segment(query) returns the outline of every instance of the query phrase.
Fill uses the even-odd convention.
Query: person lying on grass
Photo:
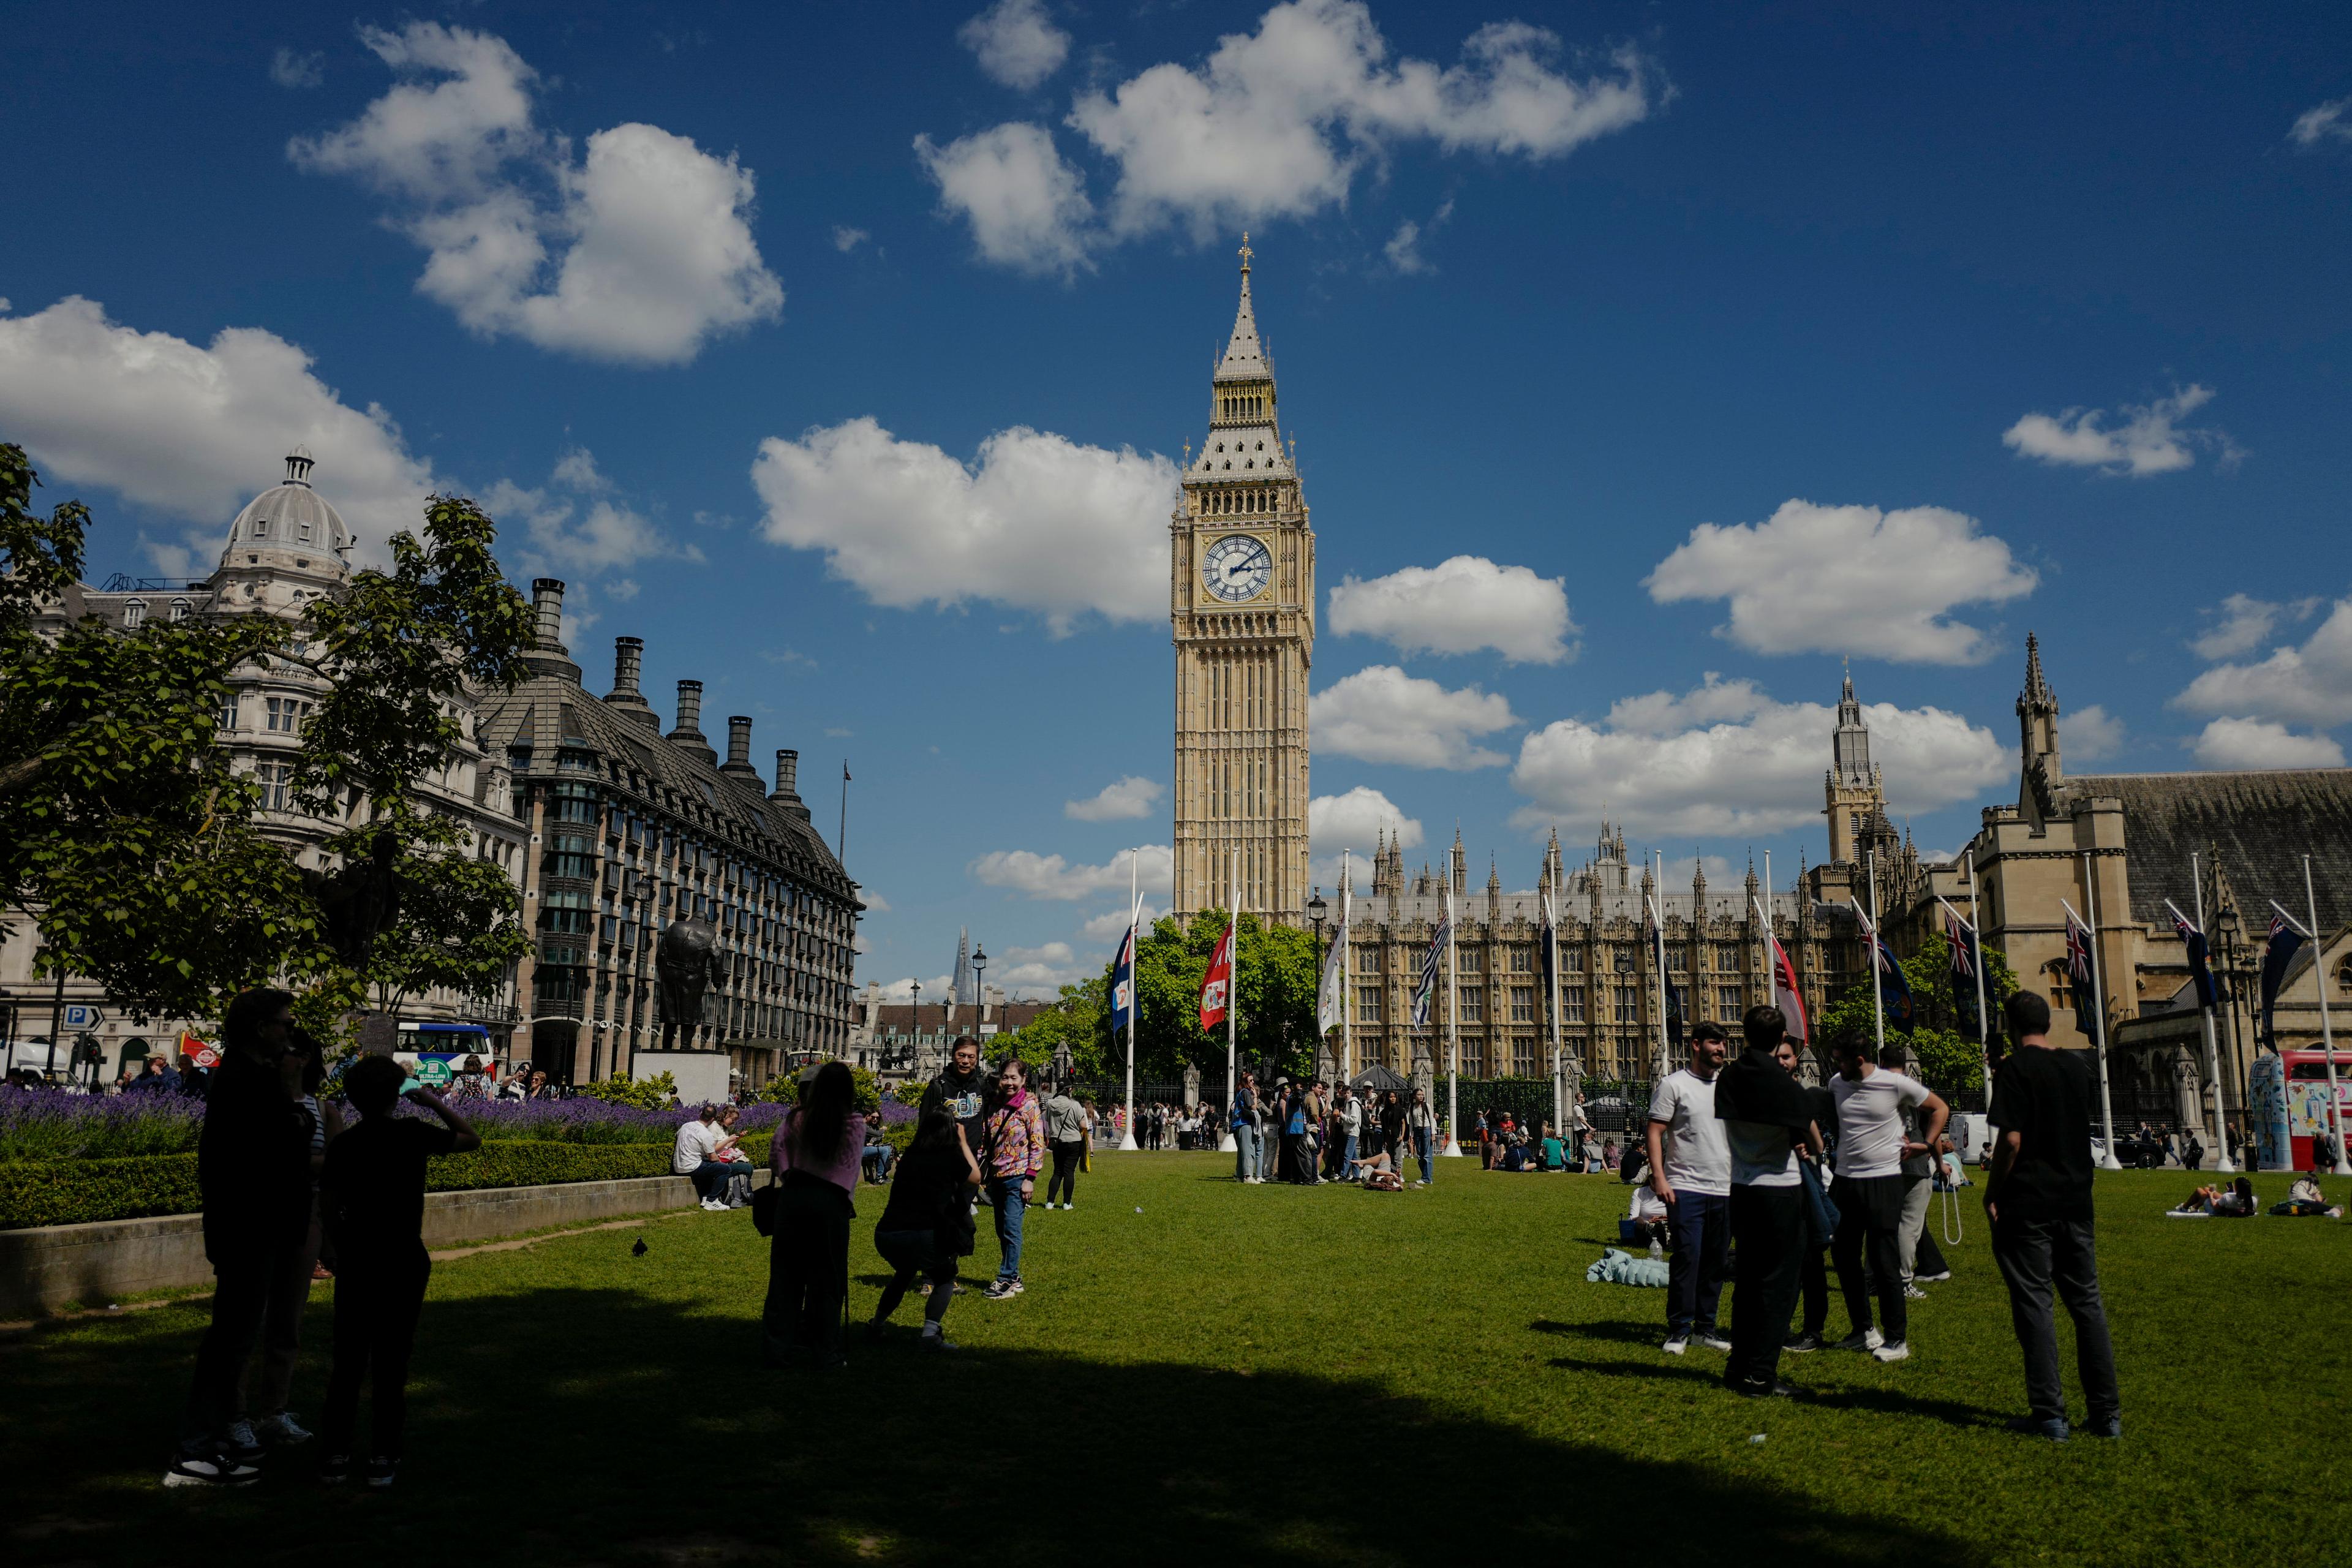
[[[2272,1206],[2269,1212],[2275,1216],[2300,1217],[2342,1217],[2341,1206],[2331,1207],[2327,1205],[2319,1184],[2319,1172],[2315,1170],[2297,1178],[2292,1186],[2287,1199]]]

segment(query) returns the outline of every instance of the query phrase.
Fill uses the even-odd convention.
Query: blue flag
[[[1908,1034],[1914,1027],[1915,1004],[1905,973],[1891,949],[1882,937],[1876,939],[1878,982],[1886,1024],[1891,1028]]]
[[[2202,931],[2178,910],[2167,904],[2175,920],[2177,932],[2183,941],[2187,963],[2198,1005],[2200,1009],[2212,1009],[2218,1005],[2219,994],[2210,960],[2209,943]]]
[[[2274,1004],[2290,965],[2305,942],[2304,935],[2281,916],[2274,915],[2269,934],[2266,952],[2260,977],[2261,1036],[2276,1048],[2273,1016]]]
[[[1132,1045],[1135,1000],[1135,963],[1137,935],[1135,923],[1130,921],[1112,973],[1110,991],[1113,1034],[1124,1025],[1129,1028]]]

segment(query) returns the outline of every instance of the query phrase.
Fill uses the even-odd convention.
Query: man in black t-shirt
[[[2023,1352],[2031,1414],[2015,1424],[2016,1429],[2063,1442],[2070,1434],[2058,1365],[2052,1306],[2054,1287],[2074,1323],[2079,1373],[2087,1405],[2086,1435],[2121,1436],[2119,1392],[2097,1273],[2094,1236],[2090,1109],[2095,1088],[2089,1064],[2079,1054],[2053,1049],[2045,1039],[2052,1016],[2044,997],[2020,991],[2005,1005],[2016,1045],[1999,1069],[1988,1118],[1996,1131],[1985,1195],[1994,1255],[2010,1291],[2014,1329]]]
[[[388,1488],[396,1477],[404,1425],[404,1379],[431,1267],[421,1236],[427,1159],[479,1148],[481,1140],[463,1117],[427,1089],[412,1089],[405,1098],[438,1117],[438,1122],[392,1114],[407,1070],[391,1057],[369,1056],[353,1065],[344,1076],[344,1092],[362,1119],[327,1145],[321,1184],[337,1254],[332,1360],[322,1420],[322,1481],[341,1481],[352,1468],[362,1381],[372,1384],[372,1453],[364,1473],[371,1488]]]

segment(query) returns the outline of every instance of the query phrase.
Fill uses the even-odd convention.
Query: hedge
[[[16,1163],[0,1166],[0,1230],[109,1220],[197,1213],[201,1207],[194,1153],[129,1159]],[[546,1141],[499,1141],[473,1152],[436,1158],[428,1163],[428,1191],[457,1191],[659,1176],[669,1173],[671,1150],[649,1144],[583,1144]],[[769,1137],[761,1133],[743,1140],[743,1147],[758,1164],[766,1162]]]

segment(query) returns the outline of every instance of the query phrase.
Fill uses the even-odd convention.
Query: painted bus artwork
[[[421,1086],[446,1090],[467,1057],[477,1057],[494,1075],[502,1065],[494,1056],[488,1028],[477,1024],[422,1023],[404,1020],[400,1025],[394,1056],[411,1072],[404,1090]]]
[[[2328,1107],[2329,1078],[2328,1053],[2323,1050],[2290,1049],[2284,1053],[2285,1105],[2293,1168],[2300,1172],[2313,1169],[2314,1137],[2324,1134],[2331,1142],[2337,1138],[2342,1122],[2352,1121],[2352,1053],[2337,1052],[2334,1065],[2337,1114],[2331,1117]]]

